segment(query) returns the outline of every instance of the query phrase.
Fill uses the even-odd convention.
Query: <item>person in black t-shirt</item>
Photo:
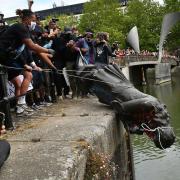
[[[58,68],[56,69],[62,70],[66,67],[67,69],[71,70],[75,67],[77,56],[77,52],[73,50],[75,42],[74,41],[74,37],[72,33],[72,29],[69,27],[65,27],[64,30],[64,32],[59,36],[54,39],[53,38],[52,49],[54,49],[56,53],[53,59],[54,61],[54,65]],[[65,80],[64,76],[60,74],[55,74],[54,76],[57,93],[57,97],[58,95],[61,100],[62,96],[63,94],[65,98],[68,97],[70,89]]]
[[[22,56],[22,54],[26,47],[30,50],[34,52],[39,56],[53,68],[55,68],[53,64],[51,62],[49,58],[50,56],[51,58],[53,53],[54,55],[54,51],[50,49],[46,49],[36,44],[31,40],[30,31],[34,29],[36,24],[36,17],[34,13],[30,10],[24,9],[26,10],[17,10],[16,13],[20,16],[21,22],[13,25],[8,28],[0,37],[0,63],[7,66],[17,68],[24,68],[23,75],[24,73],[24,79],[22,83],[18,75],[22,73],[21,70],[16,70],[14,69],[8,70],[8,77],[10,81],[14,84],[15,88],[15,95],[18,96],[26,93],[30,82],[31,82],[32,78],[32,68],[36,68],[35,64],[31,64],[31,66],[29,66]],[[24,112],[24,111],[28,109],[25,104],[25,98],[24,96],[18,99],[17,113],[20,114]]]
[[[109,38],[109,34],[104,32],[102,32],[97,34],[97,39],[94,46],[95,46],[95,65],[99,68],[101,68],[109,64],[109,56],[114,57],[116,57],[116,55],[112,54],[111,48],[108,43]]]

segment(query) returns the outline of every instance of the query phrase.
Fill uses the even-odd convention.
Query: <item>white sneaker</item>
[[[24,109],[19,105],[17,105],[16,108],[16,113],[19,114],[24,112]]]
[[[19,106],[25,110],[25,111],[29,112],[33,112],[34,110],[29,107],[25,104],[20,104],[17,106]]]
[[[31,109],[38,111],[36,110],[42,110],[43,108],[39,106],[38,107],[35,103],[31,106]]]
[[[17,106],[16,109],[17,107],[16,111],[16,115],[19,117],[25,116],[29,116],[33,115],[33,112],[29,112],[24,109],[21,105],[19,106],[18,104]]]
[[[48,107],[52,105],[52,103],[50,103],[43,101],[44,102],[40,102],[40,106]]]
[[[63,100],[63,96],[60,96],[59,95],[58,100],[62,101]]]
[[[25,109],[24,111],[20,113],[16,112],[16,116],[18,117],[22,117],[31,116],[35,113],[31,112],[27,112]]]

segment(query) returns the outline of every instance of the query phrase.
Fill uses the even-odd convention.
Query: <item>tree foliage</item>
[[[168,50],[172,51],[178,48],[179,46],[180,48],[180,22],[178,22],[172,29],[170,32],[170,33],[167,38],[167,40],[165,46]],[[175,12],[179,12],[180,10],[180,1],[178,0],[164,0],[164,10],[163,8],[164,14]]]
[[[164,0],[164,4],[160,5],[159,3],[152,0],[130,0],[124,12],[120,7],[119,0],[92,0],[86,3],[84,7],[84,12],[80,20],[79,28],[83,31],[89,28],[93,29],[96,32],[104,31],[110,33],[110,38],[111,42],[116,41],[120,41],[121,45],[125,48],[126,37],[128,33],[132,27],[137,26],[139,34],[140,40],[140,45],[141,49],[146,49],[152,51],[156,50],[160,37],[161,25],[163,17],[166,13],[180,11],[180,0]],[[168,49],[175,49],[180,43],[178,37],[180,37],[180,25],[177,25],[172,31],[167,40],[167,45],[166,45]]]
[[[125,21],[125,29],[127,33],[132,27],[136,25],[138,29],[140,41],[140,45],[141,49],[147,49],[151,51],[155,50],[157,45],[159,41],[159,36],[161,27],[162,15],[161,8],[158,3],[154,2],[151,0],[145,0],[141,1],[137,0],[134,0],[130,2],[128,6],[127,13],[125,14],[127,21]]]
[[[119,9],[119,4],[117,0],[91,0],[91,1],[85,4],[83,14],[80,19],[80,23],[79,27],[81,31],[85,31],[88,28],[92,29],[95,32],[107,32],[109,33],[111,38],[110,40],[111,42],[116,41],[118,41],[123,42],[124,36],[122,29],[123,24],[122,21],[123,17],[122,13]]]
[[[71,27],[74,26],[78,26],[79,21],[77,16],[71,15],[70,16],[66,15],[55,15],[53,16],[48,16],[46,19],[43,23],[44,25],[48,25],[49,21],[53,18],[54,18],[58,19],[57,24],[59,27],[63,29],[63,28],[67,26]]]

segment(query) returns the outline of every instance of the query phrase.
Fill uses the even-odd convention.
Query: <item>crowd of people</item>
[[[119,57],[124,58],[122,57],[133,56],[145,57],[158,57],[158,51],[153,51],[153,52],[146,50],[141,50],[140,53],[136,53],[133,49],[129,47],[126,49],[119,49],[117,44],[113,43],[113,46],[111,47],[116,47],[115,52],[115,54]],[[163,56],[162,58],[166,58],[177,59],[179,58],[179,50],[180,52],[179,48],[175,51],[173,52],[175,53],[169,53],[169,52],[165,50],[164,49]]]
[[[90,28],[86,30],[83,35],[80,35],[76,27],[65,27],[63,30],[57,26],[57,19],[52,18],[47,26],[43,27],[39,17],[29,9],[25,9],[23,10],[17,10],[16,13],[21,21],[8,26],[3,19],[3,16],[0,20],[0,64],[6,69],[8,76],[8,80],[15,86],[15,96],[17,97],[16,108],[16,112],[17,116],[24,116],[31,115],[33,111],[41,108],[41,106],[48,106],[51,102],[56,101],[55,97],[51,96],[50,91],[46,91],[51,85],[47,83],[55,84],[56,90],[56,94],[59,99],[67,98],[71,95],[70,88],[62,73],[56,73],[61,71],[65,68],[71,70],[76,70],[81,63],[86,64],[91,64],[95,65],[99,68],[109,64],[109,56],[114,57],[118,56],[113,51],[108,42],[109,38],[109,34],[105,32],[98,32],[95,38],[94,33]],[[34,89],[38,89],[34,94],[26,95],[29,85],[32,82]],[[45,72],[44,69],[51,69],[51,71]],[[23,81],[19,76],[23,74]],[[0,93],[2,99],[2,92],[1,94]]]
[[[111,47],[108,42],[109,40],[109,34],[106,32],[100,32],[95,35],[92,29],[88,29],[81,35],[76,27],[58,27],[57,23],[58,19],[52,18],[49,22],[49,24],[44,27],[39,17],[29,9],[22,10],[17,10],[16,13],[19,17],[20,21],[11,25],[9,25],[4,21],[2,12],[0,15],[0,63],[6,70],[8,74],[8,80],[15,86],[15,96],[17,97],[16,108],[16,114],[19,116],[30,115],[34,112],[32,111],[41,109],[41,106],[48,106],[52,102],[56,101],[56,97],[53,97],[54,93],[59,99],[67,98],[74,95],[73,94],[63,73],[57,73],[65,71],[63,69],[71,70],[75,70],[82,64],[86,65],[91,64],[99,68],[103,67],[109,63],[113,63],[112,59],[117,57],[121,60],[124,56],[137,55],[133,49],[128,48],[124,50],[119,49],[119,42],[114,42]],[[157,56],[157,52],[151,52],[144,50],[138,55],[147,56]],[[29,85],[32,82],[34,89],[38,89],[35,93],[26,95]],[[55,93],[50,92],[52,91],[51,85],[55,85]],[[82,96],[87,95],[87,92],[82,92]],[[0,97],[2,98],[3,95],[0,89]],[[45,69],[51,69],[51,71],[45,72]],[[19,75],[23,75],[23,80],[21,79]],[[0,84],[1,87],[4,84]]]

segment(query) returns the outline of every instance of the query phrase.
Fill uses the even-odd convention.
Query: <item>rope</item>
[[[21,70],[26,70],[23,68],[18,68],[9,66],[1,65],[0,66],[1,67],[7,69]],[[42,69],[43,72],[52,72],[52,69]],[[65,70],[68,72],[78,72],[81,70]],[[88,72],[88,73],[93,71],[82,71],[84,72]],[[58,71],[63,72],[63,70],[57,70],[58,72],[60,72]],[[32,69],[32,71],[38,71],[36,70]]]
[[[113,83],[105,81],[98,80],[89,78],[82,77],[74,75],[68,74],[68,76],[77,78],[82,79],[88,80],[96,82],[106,83],[109,84],[114,85],[117,83]],[[56,73],[58,74],[62,74],[63,76],[63,73]]]
[[[91,78],[87,78],[74,75],[68,74],[67,73],[68,76],[77,78],[81,79],[88,80],[96,82],[107,83],[108,84],[115,85],[116,83],[107,82],[107,81],[96,80]],[[1,65],[0,67],[2,67],[6,69],[23,70],[25,69],[23,68],[18,68],[7,66]],[[42,69],[42,72],[52,72],[52,69]],[[57,72],[55,73],[63,75],[63,70],[57,70]],[[74,70],[67,70],[65,71],[74,72],[78,72],[80,71]],[[82,71],[85,72],[93,72],[91,71]],[[38,70],[34,70],[32,71],[36,71]]]
[[[141,126],[144,130],[144,131],[153,132],[157,131],[158,133],[158,140],[160,145],[163,150],[165,150],[165,149],[162,145],[161,141],[161,137],[160,130],[167,129],[172,129],[172,127],[159,127],[152,129],[146,124],[144,123],[142,123]]]

